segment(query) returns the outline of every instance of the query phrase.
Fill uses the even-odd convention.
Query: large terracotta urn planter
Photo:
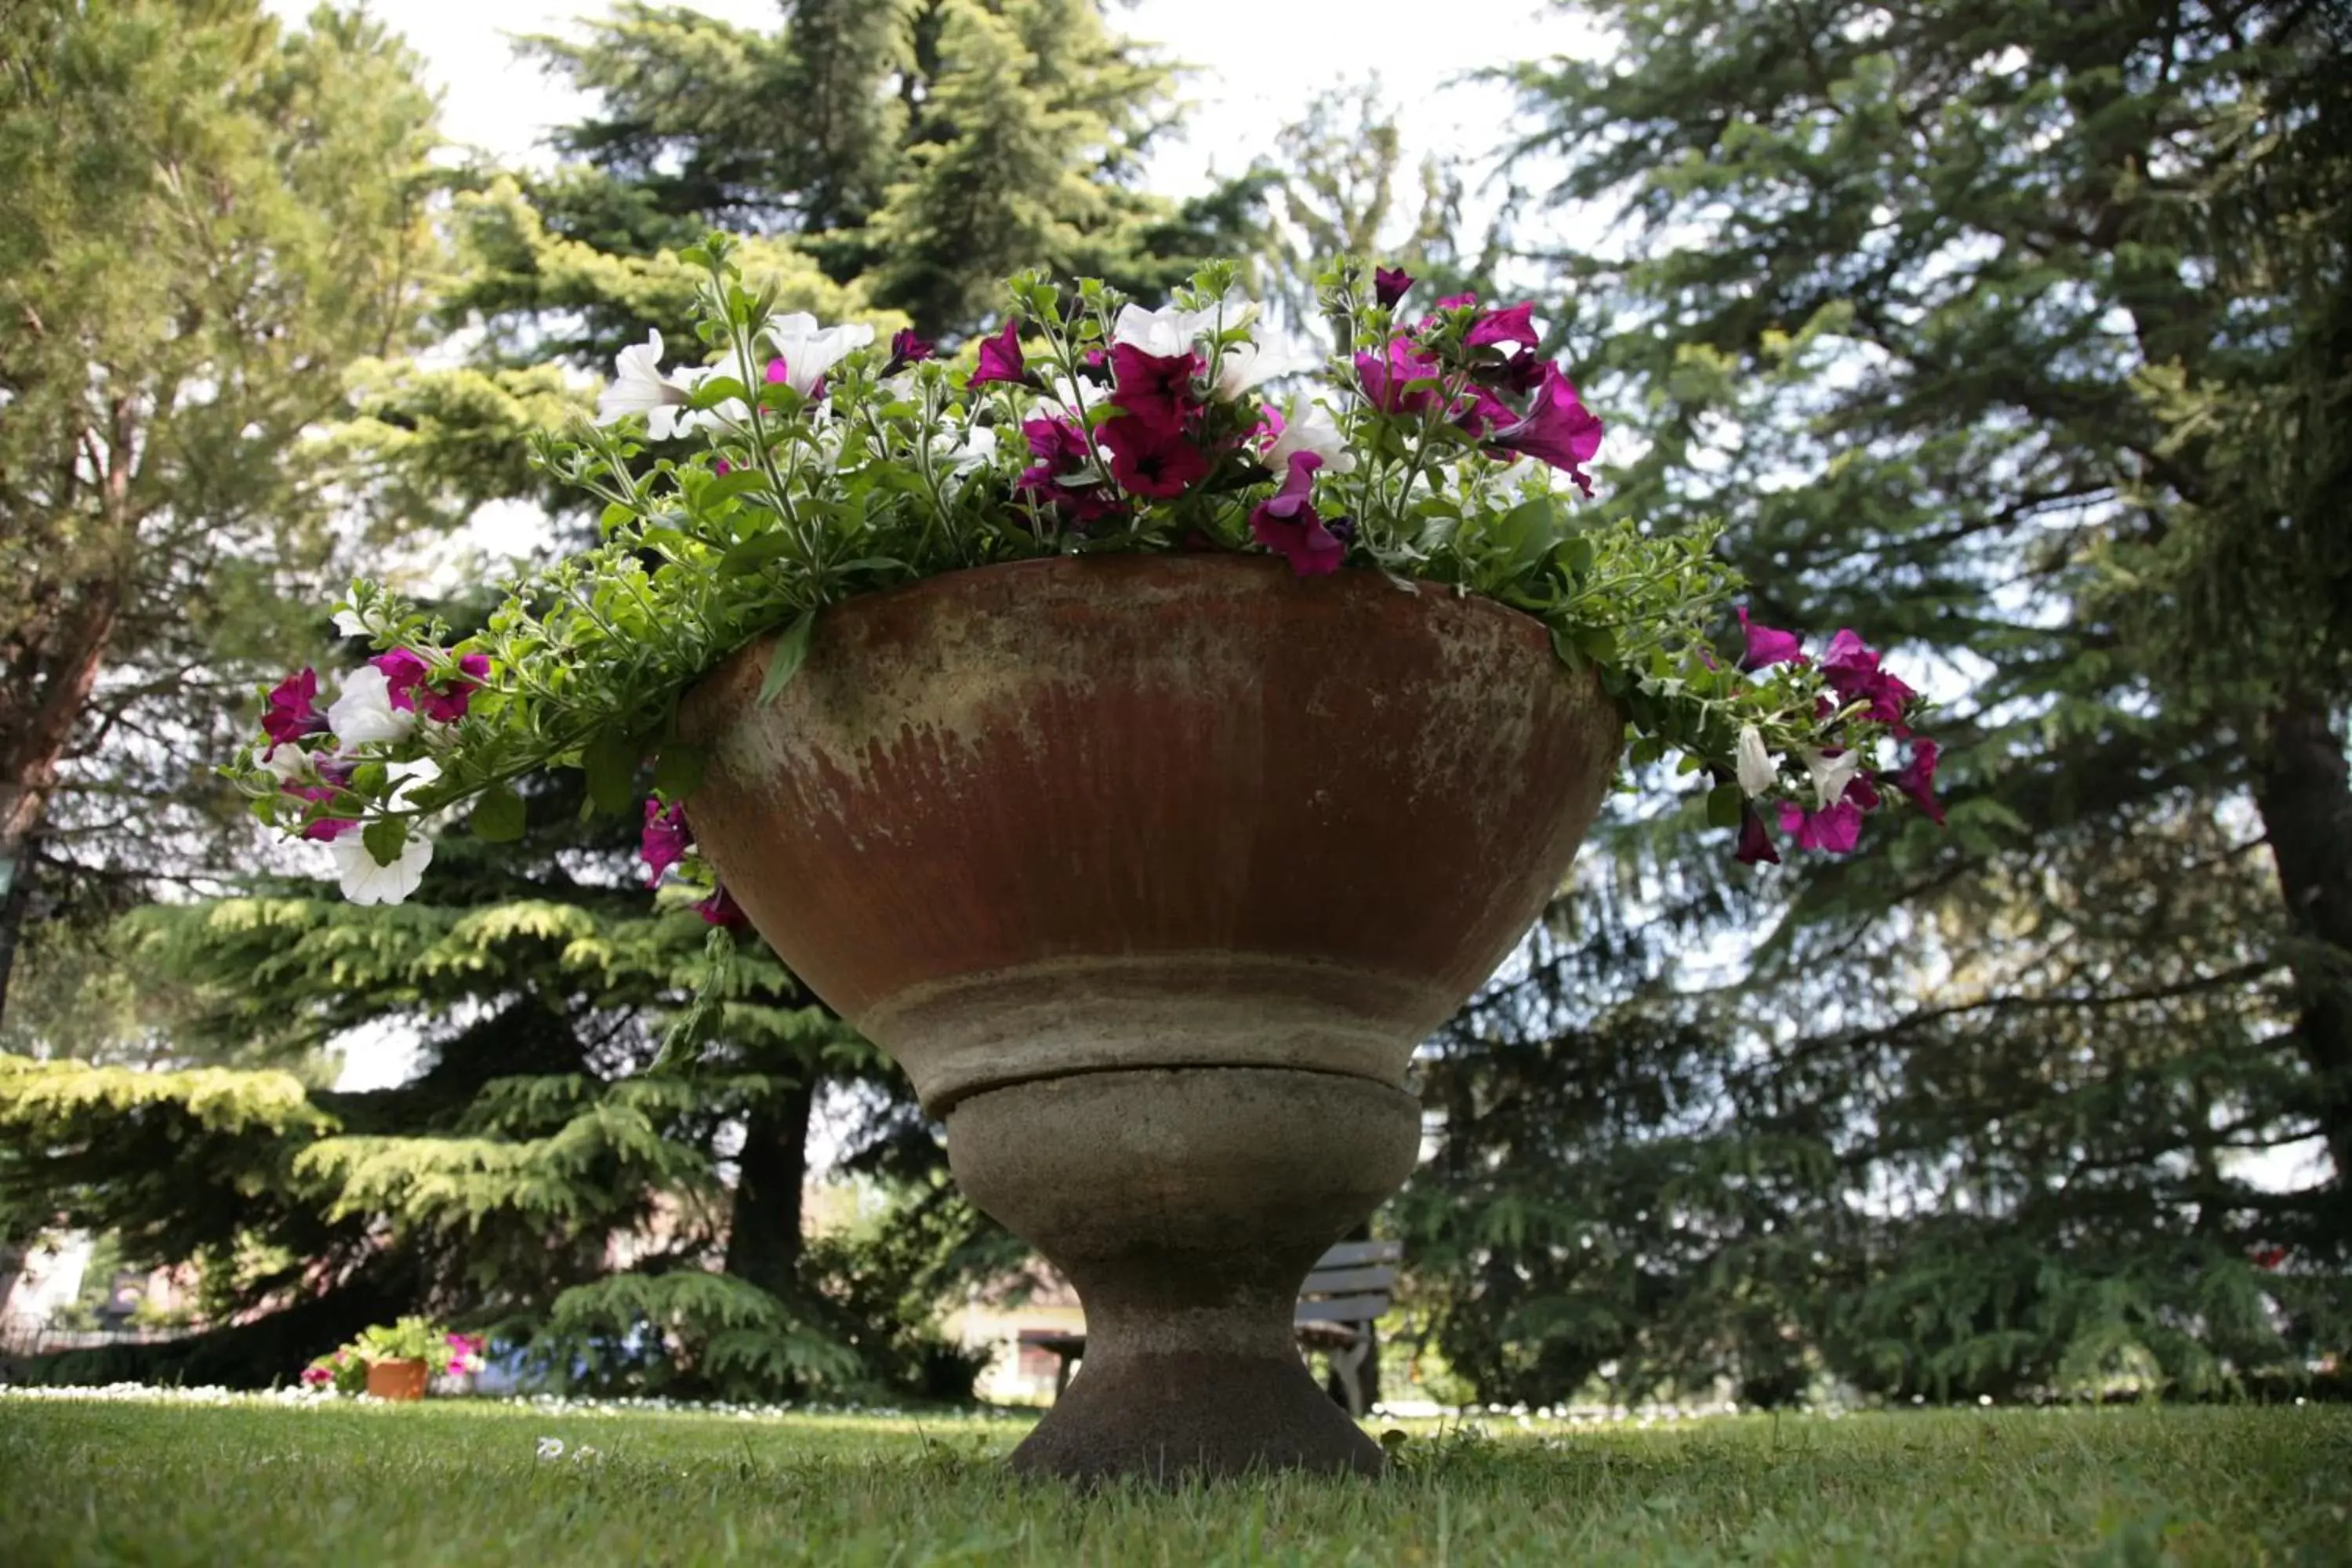
[[[1279,1468],[1376,1471],[1380,1450],[1312,1381],[1294,1347],[1292,1303],[1314,1259],[1402,1184],[1420,1148],[1419,1106],[1403,1087],[1410,1055],[1509,952],[1557,887],[1614,770],[1622,721],[1593,675],[1563,668],[1538,622],[1498,605],[1358,572],[1298,581],[1276,561],[1202,555],[1063,558],[960,572],[827,609],[803,669],[763,706],[764,643],[747,647],[689,694],[681,727],[708,751],[706,779],[687,804],[696,838],[759,931],[799,977],[907,1069],[926,1109],[945,1121],[952,1171],[971,1200],[1031,1242],[1074,1282],[1087,1310],[1087,1357],[1064,1397],[1013,1457],[1015,1468],[1078,1477]]]

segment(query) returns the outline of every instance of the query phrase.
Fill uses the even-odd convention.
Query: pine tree
[[[1949,830],[1916,822],[1855,861],[1728,876],[1694,813],[1613,827],[1529,965],[1449,1029],[1429,1073],[1446,1148],[1415,1197],[1423,1258],[1451,1282],[1444,1348],[1487,1389],[1549,1398],[1607,1366],[1622,1381],[1728,1373],[1760,1398],[1788,1397],[1819,1373],[1891,1394],[2005,1394],[2129,1376],[2196,1392],[2291,1374],[2347,1333],[2346,1172],[2352,1172],[2352,1044],[2342,1010],[2352,825],[2340,734],[2347,701],[2340,473],[2345,209],[2340,35],[2324,7],[1774,5],[1660,0],[1614,9],[1615,58],[1523,67],[1532,156],[1558,157],[1576,238],[1557,285],[1575,299],[1570,353],[1630,434],[1611,504],[1666,529],[1718,515],[1768,625],[1861,631],[1957,694],[1937,725],[1952,773]],[[2250,1185],[2233,1160],[2317,1136],[2333,1150],[2335,1178],[2284,1193]],[[2259,209],[2274,244],[2230,242]]]
[[[929,1334],[929,1311],[961,1270],[1003,1265],[1009,1255],[946,1184],[938,1142],[895,1072],[749,940],[698,1056],[664,1061],[660,1044],[704,977],[703,927],[688,912],[649,913],[635,861],[635,822],[582,818],[576,786],[553,778],[529,786],[530,830],[520,845],[484,847],[452,830],[414,901],[394,910],[352,908],[299,881],[257,882],[244,898],[142,910],[116,930],[118,956],[183,1001],[168,1036],[176,1060],[232,1061],[254,1074],[319,1062],[349,1029],[394,1024],[423,1038],[425,1072],[396,1089],[338,1095],[310,1082],[303,1118],[261,1150],[214,1149],[198,1180],[155,1185],[153,1154],[0,1083],[0,1113],[28,1132],[22,1151],[0,1154],[0,1204],[126,1235],[140,1258],[272,1258],[226,1292],[247,1306],[397,1294],[533,1345],[550,1366],[624,1388],[781,1394],[887,1383],[899,1391],[967,1392],[975,1368]],[[567,509],[523,463],[524,435],[583,406],[562,367],[595,372],[651,328],[684,343],[693,280],[673,252],[714,224],[752,230],[741,258],[790,310],[961,331],[995,305],[977,286],[1024,259],[1087,258],[1149,289],[1191,268],[1200,228],[1123,185],[1165,94],[1165,72],[1131,63],[1088,4],[797,5],[772,37],[682,12],[624,6],[582,47],[542,42],[544,56],[601,97],[600,115],[560,138],[580,161],[541,179],[469,171],[453,197],[436,320],[472,342],[466,363],[429,369],[396,358],[360,368],[358,416],[337,434],[336,457],[376,510],[455,522],[487,501],[520,497]],[[898,1200],[890,1226],[804,1248],[801,1212],[810,1118],[827,1084],[856,1086],[853,1158]],[[266,1381],[322,1348],[289,1334],[244,1337],[203,1363],[222,1381]],[[248,1153],[272,1173],[253,1225],[222,1229],[231,1171]],[[123,1051],[89,1009],[84,1023],[34,1045]],[[185,1104],[173,1123],[194,1152],[212,1140]],[[558,510],[558,529],[584,531],[589,520]],[[349,1311],[298,1320],[306,1334]]]
[[[12,8],[0,49],[0,181],[11,194],[0,239],[0,575],[10,586],[0,597],[0,1003],[5,999],[24,921],[139,897],[162,868],[197,867],[222,807],[204,763],[227,738],[228,695],[314,635],[316,595],[348,561],[331,525],[334,467],[304,452],[308,433],[338,415],[347,366],[412,347],[434,249],[423,210],[432,111],[413,57],[371,20],[322,10],[306,30],[284,35],[253,0],[35,2]]]

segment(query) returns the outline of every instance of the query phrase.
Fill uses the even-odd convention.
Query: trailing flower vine
[[[1736,654],[1712,644],[1741,584],[1703,533],[1666,537],[1579,519],[1604,432],[1563,367],[1542,357],[1533,303],[1490,308],[1466,293],[1408,309],[1415,281],[1401,270],[1341,262],[1321,282],[1339,351],[1322,362],[1294,362],[1219,264],[1153,310],[1090,279],[1066,289],[1035,272],[1012,280],[1008,315],[960,365],[915,337],[780,313],[738,275],[723,236],[687,253],[706,273],[696,329],[706,363],[669,366],[660,333],[622,351],[593,423],[535,440],[536,461],[603,505],[597,545],[518,583],[478,633],[464,638],[379,584],[355,583],[335,623],[376,648],[324,708],[316,671],[300,670],[264,694],[263,736],[229,770],[265,822],[331,846],[347,897],[391,903],[413,892],[432,855],[431,822],[464,805],[478,837],[511,839],[525,826],[516,780],[547,765],[579,766],[596,809],[642,812],[650,877],[698,879],[714,925],[742,918],[693,853],[686,807],[702,763],[674,729],[678,698],[747,640],[776,631],[763,696],[793,679],[832,604],[924,577],[1008,561],[1106,552],[1223,552],[1278,556],[1300,579],[1360,569],[1490,597],[1542,621],[1561,660],[1595,668],[1627,714],[1636,763],[1674,754],[1709,784],[1706,808],[1747,863],[1779,860],[1778,838],[1807,850],[1851,851],[1869,814],[1901,803],[1940,819],[1934,742],[1913,734],[1921,700],[1848,630],[1809,657],[1795,636],[1737,617],[1745,643]],[[656,796],[639,805],[639,771],[651,759]]]

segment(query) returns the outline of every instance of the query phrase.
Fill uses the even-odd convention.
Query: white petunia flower
[[[1321,458],[1326,470],[1342,474],[1351,472],[1357,465],[1355,456],[1347,448],[1344,437],[1332,416],[1320,405],[1302,395],[1292,397],[1284,414],[1285,425],[1282,432],[1266,453],[1265,463],[1277,475],[1286,474],[1289,456],[1301,451],[1312,452]]]
[[[727,398],[706,409],[688,409],[677,415],[676,428],[681,434],[713,432],[740,439],[750,439],[752,430],[751,408],[743,399]],[[689,395],[706,380],[721,374],[719,367],[709,366],[681,372],[677,381]]]
[[[346,608],[334,613],[332,621],[333,628],[339,637],[370,636],[370,629],[365,622],[357,612]]]
[[[1123,307],[1113,323],[1113,344],[1130,344],[1155,357],[1167,358],[1191,352],[1203,332],[1245,327],[1258,315],[1259,306],[1233,296],[1221,304],[1191,311],[1173,305],[1149,311],[1132,302]]]
[[[431,837],[411,830],[398,857],[389,865],[379,863],[365,845],[363,834],[353,830],[336,839],[329,846],[337,864],[341,889],[347,900],[358,904],[399,904],[415,891],[434,854]]]
[[[1762,796],[1778,783],[1778,769],[1757,728],[1751,725],[1743,727],[1738,734],[1736,750],[1737,775],[1741,788],[1749,798]]]
[[[940,458],[949,464],[953,473],[963,474],[992,461],[997,453],[998,438],[995,429],[986,426],[972,426],[964,431],[962,441],[957,442],[951,434],[943,433],[933,437],[933,449]]]
[[[271,748],[262,760],[262,766],[282,784],[309,774],[311,766],[308,754],[300,746],[291,743],[280,743]]]
[[[1290,373],[1296,367],[1288,355],[1278,349],[1269,350],[1255,342],[1245,342],[1224,349],[1218,362],[1216,380],[1210,392],[1221,400],[1233,401],[1265,381]]]
[[[668,380],[660,374],[659,363],[664,345],[659,330],[650,330],[646,342],[622,349],[615,357],[616,374],[600,395],[596,424],[608,424],[630,413],[643,413],[647,416],[648,433],[654,439],[668,439],[676,433],[678,413],[689,400],[691,382]]]
[[[364,844],[364,831],[349,832],[329,844],[337,865],[341,889],[346,900],[358,904],[398,904],[414,893],[433,857],[433,839],[414,824],[404,824],[404,845],[398,857],[389,865],[380,863]],[[428,759],[393,764],[389,770],[393,786],[388,796],[389,805],[400,806],[413,790],[439,777],[439,766]]]
[[[796,311],[770,320],[763,335],[782,364],[782,382],[807,397],[825,374],[847,353],[874,342],[875,332],[870,325],[852,323],[820,329],[814,315]]]
[[[1839,803],[1864,759],[1860,752],[1849,750],[1831,758],[1820,751],[1808,749],[1800,754],[1811,778],[1818,801],[1818,809],[1826,810]]]
[[[413,710],[396,708],[392,704],[386,673],[371,663],[344,676],[340,695],[328,710],[330,731],[345,748],[381,742],[396,742],[408,737],[416,725],[417,716]]]

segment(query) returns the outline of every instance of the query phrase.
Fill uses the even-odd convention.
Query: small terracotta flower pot
[[[1381,1452],[1307,1376],[1291,1337],[1296,1291],[1317,1257],[1411,1173],[1419,1140],[1418,1108],[1404,1085],[1411,1053],[1495,969],[1555,892],[1615,768],[1624,720],[1593,672],[1563,667],[1538,621],[1498,604],[1358,571],[1300,581],[1276,561],[1200,555],[1069,557],[962,571],[827,608],[801,671],[762,704],[767,643],[749,646],[688,695],[679,728],[708,752],[706,780],[685,803],[695,837],[752,922],[795,973],[908,1070],[925,1109],[946,1123],[952,1168],[968,1195],[1058,1264],[1087,1304],[1089,1355],[1066,1396],[1014,1456],[1015,1468],[1076,1477],[1253,1469],[1378,1470]]]
[[[376,1361],[369,1365],[366,1391],[370,1396],[389,1401],[412,1401],[423,1399],[426,1394],[429,1377],[427,1362],[421,1359]]]

